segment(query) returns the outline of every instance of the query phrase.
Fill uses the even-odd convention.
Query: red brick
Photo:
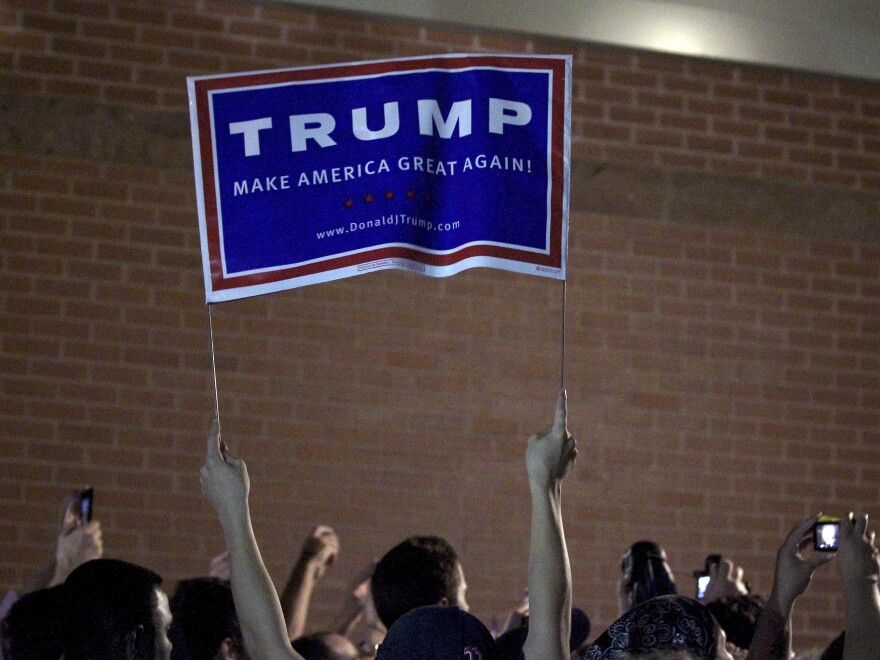
[[[142,87],[138,87],[127,85],[115,85],[109,84],[105,86],[104,93],[105,98],[112,103],[116,102],[149,105],[156,105],[158,98],[158,94],[156,90]]]
[[[829,130],[833,128],[832,121],[827,114],[821,114],[813,112],[793,111],[789,111],[789,123],[793,126],[802,127],[810,129],[823,130]]]
[[[784,148],[780,145],[765,143],[756,143],[745,141],[738,141],[737,146],[737,153],[743,157],[770,160],[776,160],[781,158],[784,152]]]
[[[752,123],[745,123],[735,120],[716,119],[712,120],[712,126],[713,132],[735,137],[756,139],[759,135],[759,126]]]
[[[838,167],[847,170],[862,171],[874,173],[880,171],[880,156],[865,156],[845,154],[839,153],[836,158]]]
[[[71,14],[78,16],[87,16],[105,18],[109,17],[109,8],[106,3],[98,2],[91,2],[87,0],[52,0],[52,7],[55,12]]]
[[[84,19],[81,22],[80,32],[87,37],[93,37],[107,39],[115,41],[133,41],[137,33],[137,29],[131,25],[122,25],[116,22],[104,21],[95,21]]]
[[[857,134],[874,135],[880,135],[880,122],[871,120],[847,118],[841,118],[837,120],[837,125],[840,130]]]
[[[709,90],[709,82],[701,78],[696,78],[674,75],[666,75],[661,78],[662,87],[670,91],[693,94],[707,94]]]
[[[168,24],[168,12],[164,8],[155,6],[116,6],[114,18],[119,21],[128,22],[139,24],[145,24],[164,25]]]
[[[807,107],[809,104],[809,95],[801,92],[790,91],[770,88],[765,90],[763,94],[763,100],[767,103],[775,105],[783,105],[795,107]]]
[[[847,174],[831,172],[813,172],[812,179],[817,183],[846,188],[856,187],[858,179],[855,174]]]
[[[767,140],[797,144],[807,144],[809,140],[809,132],[803,129],[773,127],[767,126],[764,131],[764,135]]]
[[[72,37],[67,37],[59,36],[52,39],[52,50],[55,52],[74,56],[98,58],[99,59],[106,57],[108,50],[107,44],[101,41]]]
[[[18,66],[23,70],[29,72],[60,75],[71,75],[73,71],[73,60],[68,57],[44,54],[36,54],[22,53],[19,55]]]
[[[698,170],[707,168],[708,159],[702,155],[672,152],[664,150],[659,152],[659,163],[678,168],[696,169]]]
[[[747,101],[757,101],[759,98],[759,93],[757,88],[753,86],[745,86],[733,84],[721,83],[716,83],[713,87],[713,96],[720,98],[726,98]]]
[[[629,89],[591,83],[585,83],[580,85],[580,92],[579,97],[589,101],[600,101],[619,104],[623,104],[632,105],[634,98],[634,93]]]
[[[873,99],[880,99],[880,86],[875,82],[869,81],[841,79],[837,82],[837,86],[841,95],[846,96],[854,96]]]
[[[652,149],[637,147],[615,146],[609,146],[604,150],[609,160],[621,162],[640,163],[653,163],[655,159],[655,155]]]
[[[0,41],[4,49],[32,51],[38,53],[47,50],[50,42],[49,37],[44,34],[35,32],[15,31],[9,31],[2,34]]]
[[[738,107],[738,114],[742,119],[770,124],[780,124],[786,122],[786,111],[776,108],[771,108],[761,105],[756,106],[743,104]]]
[[[637,95],[637,105],[642,106],[647,106],[669,110],[681,110],[684,104],[680,95],[649,91],[640,91]]]
[[[615,105],[608,108],[608,117],[613,121],[618,121],[625,122],[629,124],[656,124],[656,113],[652,110],[640,108],[630,108]]]
[[[627,87],[656,88],[658,84],[659,78],[657,74],[651,72],[611,69],[608,74],[608,79],[610,83]]]
[[[226,55],[251,55],[253,52],[253,44],[249,41],[241,39],[209,34],[200,34],[197,38],[198,47],[213,53],[220,53]]]
[[[731,102],[727,101],[711,99],[693,98],[688,98],[686,105],[687,110],[699,114],[722,116],[728,117],[733,115],[734,106]]]
[[[25,12],[21,23],[23,28],[57,34],[72,34],[76,32],[77,26],[77,21],[72,19],[45,15],[37,13]]]
[[[827,152],[823,152],[813,149],[809,149],[793,147],[788,149],[791,162],[826,167],[832,167],[834,160],[833,154]]]
[[[100,94],[100,84],[68,79],[48,79],[44,81],[44,89],[45,93],[51,96],[70,96],[83,98],[98,97]]]
[[[728,154],[733,152],[734,143],[731,139],[724,137],[708,137],[689,135],[687,139],[687,144],[688,148],[695,151]]]
[[[807,169],[803,167],[793,166],[773,165],[765,163],[761,165],[761,174],[772,180],[773,179],[787,180],[801,182],[806,181],[809,177],[809,173]]]
[[[128,44],[110,44],[110,58],[114,60],[130,62],[141,64],[161,64],[164,60],[164,53],[159,49]]]
[[[272,23],[258,21],[240,20],[233,20],[229,22],[228,30],[230,33],[276,41],[281,37],[282,31],[279,25]]]
[[[108,81],[129,81],[132,77],[132,68],[127,65],[104,62],[88,61],[80,60],[77,64],[77,70],[78,74],[84,77],[97,79],[103,82]]]
[[[661,113],[660,123],[661,125],[679,129],[697,131],[705,131],[709,124],[708,118],[700,116],[667,112]]]
[[[854,113],[857,108],[857,104],[855,100],[831,96],[817,96],[813,98],[812,108],[821,113],[835,113],[849,115]]]

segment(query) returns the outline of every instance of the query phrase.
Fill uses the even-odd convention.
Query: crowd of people
[[[16,593],[10,592],[0,606],[0,639],[5,660],[197,660],[261,659],[350,660],[375,657],[379,660],[606,660],[617,658],[678,658],[788,660],[792,657],[791,617],[794,603],[806,590],[817,567],[832,560],[836,561],[845,605],[845,631],[827,647],[821,659],[880,659],[880,561],[866,515],[850,515],[839,519],[835,550],[813,545],[817,515],[796,523],[777,553],[772,593],[765,599],[751,592],[740,568],[720,556],[706,562],[707,589],[697,599],[679,595],[664,550],[648,540],[635,543],[622,557],[618,594],[620,618],[590,641],[589,614],[572,607],[571,573],[562,520],[562,485],[577,456],[576,442],[568,430],[565,393],[560,393],[551,427],[531,437],[524,448],[531,507],[527,601],[513,611],[504,626],[492,632],[467,609],[465,572],[453,545],[439,536],[415,536],[403,540],[360,573],[332,629],[306,635],[308,615],[314,588],[339,553],[339,539],[331,527],[320,526],[308,537],[279,597],[264,566],[252,528],[248,504],[249,478],[245,462],[228,451],[215,420],[207,439],[207,455],[201,471],[202,490],[216,512],[226,540],[226,552],[211,561],[210,575],[181,581],[169,601],[160,576],[143,567],[104,557],[100,523],[81,518],[76,493],[65,502],[54,560]]]

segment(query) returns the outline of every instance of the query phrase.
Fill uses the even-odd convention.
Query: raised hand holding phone
[[[56,543],[55,558],[55,569],[49,587],[62,583],[75,568],[86,562],[103,557],[103,541],[100,523],[92,518],[94,488],[88,488],[84,490],[71,493],[65,500],[59,532]]]

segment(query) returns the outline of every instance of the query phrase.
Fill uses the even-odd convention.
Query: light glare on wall
[[[687,55],[704,55],[706,51],[700,35],[695,34],[694,30],[680,25],[659,25],[649,30],[647,35],[648,47],[653,49]]]

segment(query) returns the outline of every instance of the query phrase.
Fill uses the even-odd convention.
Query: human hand
[[[231,572],[230,557],[228,551],[224,551],[211,559],[209,570],[209,576],[215,578],[227,581],[230,581]]]
[[[845,585],[856,582],[877,582],[880,577],[880,558],[874,542],[875,532],[867,532],[868,516],[865,514],[855,515],[851,513],[840,520],[839,548],[837,553],[838,569]]]
[[[749,594],[749,589],[744,580],[742,567],[736,565],[730,560],[725,558],[718,563],[712,563],[709,571],[710,579],[703,599],[703,603],[709,603],[726,598],[732,598]]]
[[[354,600],[358,602],[361,608],[365,607],[371,598],[371,580],[378,560],[372,559],[355,575],[350,584],[350,595]]]
[[[804,551],[812,544],[812,528],[818,516],[810,516],[799,523],[789,534],[777,554],[773,591],[768,602],[768,607],[774,607],[785,619],[789,616],[795,599],[803,593],[809,585],[814,571],[822,564],[833,558],[833,553],[814,553],[805,555]]]
[[[320,579],[325,573],[328,567],[332,565],[339,553],[340,545],[338,536],[332,528],[325,525],[316,527],[304,543],[299,561],[306,564],[315,579]]]
[[[59,536],[70,533],[83,523],[81,517],[80,510],[82,491],[78,490],[73,490],[68,493],[62,502],[58,531]]]
[[[223,523],[247,510],[247,501],[250,484],[246,466],[243,460],[232,455],[228,450],[220,437],[219,423],[215,418],[207,438],[207,454],[205,463],[200,471],[200,484],[203,492]]]
[[[526,453],[526,465],[530,483],[534,485],[549,486],[561,482],[571,470],[577,455],[576,442],[567,430],[567,406],[566,393],[564,389],[558,394],[554,421],[550,428],[543,432],[532,436],[528,441]]]
[[[523,626],[528,624],[529,614],[530,611],[528,595],[526,595],[518,606],[510,612],[499,634],[503,634],[509,631]]]
[[[71,572],[83,563],[103,557],[103,547],[101,526],[97,520],[87,523],[76,526],[67,531],[62,530],[57,539],[55,557],[56,562],[54,576],[50,585],[61,584]]]
[[[374,626],[378,620],[375,610],[372,606],[371,587],[371,579],[377,563],[375,559],[367,563],[355,576],[350,582],[348,595],[344,602],[338,618],[337,632],[347,636],[361,618],[365,618],[367,626]],[[369,620],[372,613],[373,621]]]

